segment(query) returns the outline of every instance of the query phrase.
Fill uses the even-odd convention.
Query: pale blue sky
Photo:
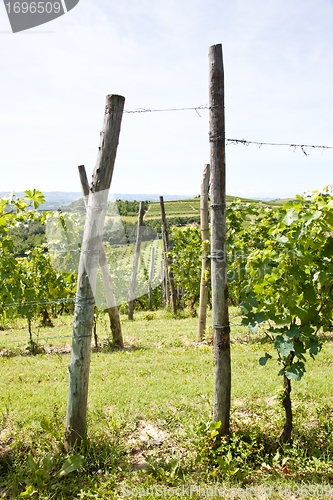
[[[192,107],[208,103],[208,50],[210,45],[222,42],[225,72],[226,112],[226,137],[259,141],[333,145],[333,2],[329,0],[295,0],[173,1],[131,0],[122,3],[103,0],[80,0],[79,4],[67,14],[47,24],[26,32],[11,34],[4,6],[0,8],[0,59],[1,63],[0,98],[0,137],[1,191],[38,188],[43,191],[80,191],[76,165],[85,164],[90,178],[96,159],[106,93],[116,93],[125,96],[125,109]],[[124,115],[111,191],[119,193],[199,193],[203,164],[209,162],[208,111],[200,111],[201,119],[193,110],[184,112]],[[227,193],[251,196],[284,196],[320,188],[333,182],[333,151],[312,150],[307,158],[299,151],[283,148],[228,145],[227,150]]]

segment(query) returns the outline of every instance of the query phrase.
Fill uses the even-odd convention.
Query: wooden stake
[[[165,305],[164,288],[164,263],[162,259],[160,262],[160,268],[161,286],[161,307],[164,307]]]
[[[149,270],[149,273],[148,289],[149,305],[149,309],[151,310],[153,305],[152,288],[154,273],[154,265],[155,249],[153,245],[151,248],[150,272]]]
[[[210,143],[211,195],[211,267],[212,301],[214,341],[215,387],[214,414],[213,421],[221,421],[220,434],[224,435],[229,433],[230,421],[231,366],[230,355],[230,332],[228,312],[227,265],[226,240],[226,203],[225,180],[225,130],[224,107],[224,75],[222,53],[222,46],[220,44],[209,47],[209,95],[210,117]]]
[[[203,175],[203,179],[201,184],[200,203],[201,239],[204,246],[202,254],[202,268],[200,288],[199,316],[198,325],[198,334],[197,339],[199,343],[202,339],[206,327],[207,301],[208,301],[208,290],[205,278],[209,268],[207,264],[207,254],[209,251],[209,236],[208,213],[208,198],[210,174],[210,165],[205,163]]]
[[[140,203],[138,220],[138,224],[136,242],[134,258],[132,271],[129,290],[128,299],[128,319],[133,321],[133,319],[135,292],[136,278],[140,252],[141,240],[142,227],[144,211],[144,203],[142,200]]]
[[[68,369],[69,377],[69,384],[65,436],[65,449],[68,450],[79,445],[86,432],[86,420],[89,376],[91,341],[94,318],[94,295],[96,283],[97,269],[101,243],[101,236],[105,217],[108,192],[111,182],[118,143],[125,97],[109,94],[106,98],[106,105],[103,126],[97,160],[90,190],[80,258],[76,298],[73,323],[73,331],[71,357]]]
[[[164,233],[165,243],[165,252],[167,264],[167,268],[169,276],[169,280],[171,297],[171,303],[174,315],[177,313],[177,301],[173,274],[171,266],[172,266],[172,260],[168,257],[169,247],[168,232],[165,212],[163,196],[160,196],[160,205],[161,209],[162,225]]]
[[[169,278],[168,268],[167,249],[164,227],[162,225],[162,234],[163,250],[164,270],[164,294],[165,304],[170,307],[170,298],[168,282]]]
[[[99,260],[99,265],[101,270],[102,278],[107,299],[107,304],[111,307],[108,307],[108,312],[110,321],[110,325],[114,344],[122,349],[124,348],[119,312],[115,296],[111,277],[103,245],[101,245]],[[85,206],[87,206],[89,194],[89,185],[84,164],[78,167],[80,178],[82,191],[83,193]]]

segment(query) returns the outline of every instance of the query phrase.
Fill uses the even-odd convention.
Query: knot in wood
[[[229,347],[229,341],[226,339],[222,339],[221,341],[217,343],[219,350],[223,351],[228,349]]]

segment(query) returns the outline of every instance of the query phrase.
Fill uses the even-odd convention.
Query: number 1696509
[[[50,14],[53,13],[58,14],[61,10],[61,2],[52,2],[48,1],[48,2],[41,1],[35,2],[15,2],[11,2],[5,3],[8,14],[15,13],[15,14],[22,13],[24,14],[29,13],[33,14],[38,12],[39,14],[46,13]]]

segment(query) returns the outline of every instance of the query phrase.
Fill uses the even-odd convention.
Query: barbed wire
[[[226,138],[226,145],[236,145],[241,144],[247,146],[251,144],[258,145],[260,149],[263,146],[272,146],[285,147],[285,146],[293,148],[295,153],[297,148],[300,148],[304,155],[307,156],[310,154],[306,151],[307,148],[316,149],[333,149],[333,146],[311,145],[306,144],[284,143],[280,143],[257,141],[250,141],[243,139],[232,139]],[[140,108],[133,110],[124,110],[124,113],[131,114],[137,114],[159,112],[170,112],[191,111],[195,111],[200,118],[201,116],[199,112],[201,110],[209,110],[213,108],[205,104],[193,107],[177,108],[155,109]],[[225,138],[219,135],[214,137],[210,136],[210,141],[217,140]]]
[[[187,111],[194,110],[198,115],[200,117],[202,116],[197,112],[200,110],[207,110],[211,108],[207,105],[200,105],[195,107],[179,108],[158,109],[152,109],[140,108],[133,110],[124,110],[124,113],[130,114],[141,113],[164,112],[168,112]]]
[[[307,148],[318,149],[333,149],[333,146],[314,145],[300,144],[278,143],[263,142],[253,141],[248,141],[244,139],[226,139],[226,145],[236,145],[240,144],[248,146],[248,145],[253,144],[258,145],[260,149],[263,145],[270,146],[286,146],[294,148],[294,153],[298,147],[300,148],[304,155],[307,156],[310,154],[306,151]]]

